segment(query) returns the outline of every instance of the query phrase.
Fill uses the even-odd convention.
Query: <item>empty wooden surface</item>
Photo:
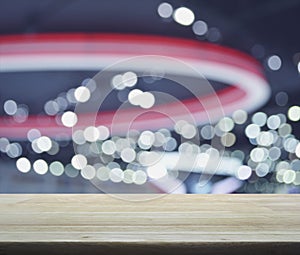
[[[57,195],[44,195],[0,195],[0,254],[39,254],[51,251],[55,254],[127,254],[259,254],[300,254],[300,195],[168,195],[149,200],[149,195],[128,195],[124,198],[131,200],[137,198],[144,201],[135,202],[122,200],[109,195]]]

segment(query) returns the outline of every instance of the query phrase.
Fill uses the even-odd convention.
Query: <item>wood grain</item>
[[[127,201],[108,195],[84,195],[80,194],[64,195],[51,194],[47,195],[29,195],[0,195],[0,254],[40,254],[50,251],[54,254],[159,254],[294,254],[300,254],[300,195],[167,195],[152,199],[151,195],[127,195],[123,198],[131,200],[138,198],[139,202]]]

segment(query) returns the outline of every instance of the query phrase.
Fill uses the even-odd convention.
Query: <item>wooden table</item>
[[[48,254],[49,250],[53,254],[185,254],[300,254],[300,195],[165,195],[152,200],[135,202],[122,200],[108,195],[51,195],[0,195],[0,254]],[[151,198],[147,195],[127,195],[125,198],[143,200]]]

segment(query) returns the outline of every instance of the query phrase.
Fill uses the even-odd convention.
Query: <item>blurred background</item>
[[[299,193],[300,189],[300,102],[300,41],[299,27],[300,0],[279,1],[269,0],[212,1],[191,0],[187,1],[131,0],[90,1],[76,0],[0,0],[0,193],[69,193],[73,192],[86,193],[112,192],[117,193]],[[184,121],[174,124],[174,128],[169,128],[133,131],[129,137],[113,136],[105,125],[98,126],[97,131],[81,130],[69,138],[65,135],[49,136],[37,127],[29,125],[31,118],[44,119],[48,117],[59,119],[58,124],[71,128],[76,104],[83,103],[85,95],[90,98],[97,88],[101,92],[101,86],[92,80],[100,70],[86,68],[71,70],[59,68],[20,70],[7,70],[6,53],[8,48],[16,43],[6,38],[24,38],[27,42],[43,34],[52,34],[52,38],[61,40],[62,36],[77,33],[90,36],[97,34],[135,34],[135,38],[150,35],[168,37],[166,44],[177,38],[227,47],[248,55],[262,72],[270,88],[267,98],[261,105],[253,106],[251,110],[237,108],[226,116],[212,122],[193,125]],[[112,100],[108,100],[99,111],[116,111],[135,88],[148,93],[147,103],[153,99],[152,90],[162,91],[182,100],[192,96],[177,85],[159,76],[138,77],[133,70],[121,73],[115,72],[113,78],[123,80],[120,87],[112,81],[108,86],[114,89]],[[143,164],[157,152],[193,154],[200,163],[196,170],[183,165],[175,169],[167,166],[153,167]],[[217,169],[204,169],[212,155],[225,162]],[[216,91],[226,88],[228,84],[217,81],[209,80]],[[23,138],[18,133],[18,127],[26,128],[26,134]],[[13,54],[17,54],[23,46],[14,45]],[[91,163],[89,159],[96,158],[100,159]],[[123,81],[126,74],[129,82]],[[195,141],[196,133],[200,136]],[[93,133],[91,139],[89,131]]]

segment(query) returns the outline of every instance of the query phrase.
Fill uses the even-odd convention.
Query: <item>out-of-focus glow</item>
[[[12,143],[7,145],[6,150],[7,155],[11,158],[15,158],[19,157],[22,153],[22,148],[20,144],[18,143]]]
[[[124,172],[124,177],[123,182],[128,184],[133,183],[134,179],[133,181],[134,172],[135,173],[134,171],[130,169],[126,169]]]
[[[103,141],[102,148],[103,153],[107,154],[108,155],[113,155],[115,153],[116,149],[116,145],[113,141],[109,140],[108,140],[104,142]]]
[[[30,142],[31,142],[36,139],[40,137],[41,135],[40,131],[36,129],[32,129],[27,132],[27,137]]]
[[[67,127],[71,127],[75,126],[78,120],[76,113],[69,111],[68,111],[64,113],[61,118],[62,124]]]
[[[261,127],[265,125],[267,120],[267,115],[265,113],[261,112],[259,112],[255,113],[252,117],[252,122],[257,125]]]
[[[262,133],[261,131],[257,137],[257,143],[262,146],[269,146],[274,142],[274,138],[273,134],[269,131],[263,131]]]
[[[274,129],[272,130],[278,129],[281,123],[281,120],[279,116],[275,115],[271,115],[267,120],[267,125],[269,129]]]
[[[255,138],[259,135],[260,131],[260,127],[256,124],[251,124],[247,126],[245,130],[245,133],[248,138]]]
[[[52,146],[52,142],[50,138],[46,136],[42,136],[37,139],[37,145],[39,149],[43,152],[49,151],[50,150]]]
[[[61,176],[64,172],[64,167],[62,163],[58,161],[56,161],[52,162],[49,166],[49,171],[55,176]]]
[[[84,155],[80,154],[76,154],[78,155],[74,155],[71,160],[71,163],[74,168],[80,170],[78,169],[83,169],[87,164],[87,159]]]
[[[276,71],[280,69],[282,64],[281,58],[279,56],[275,55],[272,55],[274,56],[269,57],[267,61],[268,66],[271,70]]]
[[[177,9],[176,9],[173,14],[173,17],[176,22],[184,26],[188,26],[192,24],[194,22],[195,18],[195,16],[193,12],[189,9],[185,7],[181,7]]]
[[[23,157],[21,158],[19,158],[16,162],[16,166],[19,171],[23,173],[25,173],[29,172],[31,168],[31,164],[29,160],[27,158]]]
[[[58,113],[60,109],[59,110],[59,106],[57,102],[53,100],[51,100],[47,102],[44,106],[44,110],[47,114],[52,116],[57,114]]]
[[[252,161],[257,162],[261,162],[267,159],[268,153],[267,149],[263,148],[255,148],[251,151],[250,155],[250,159],[251,157]]]
[[[36,160],[33,164],[33,168],[35,172],[41,175],[43,175],[47,173],[48,169],[48,164],[46,163],[47,162],[41,159]]]
[[[283,182],[287,184],[291,184],[293,181],[294,183],[294,181],[296,177],[296,172],[290,169],[289,169],[285,171],[283,175]]]
[[[142,91],[138,89],[135,89],[131,91],[130,92],[128,95],[128,101],[133,105],[140,105],[142,102],[142,96],[140,95],[143,95],[143,91]]]
[[[183,137],[187,139],[190,139],[196,136],[197,132],[197,130],[195,126],[191,124],[188,123],[184,125],[181,128],[180,133],[182,136]]]
[[[1,139],[0,137],[0,151],[5,153],[6,151],[6,149],[9,144],[9,140],[6,138],[2,137]]]
[[[98,140],[99,136],[99,130],[95,127],[91,126],[86,128],[85,129],[83,133],[85,140],[89,142],[94,142]]]
[[[297,147],[296,145],[295,153],[298,158],[300,158],[300,143],[298,143]]]
[[[74,93],[75,98],[78,102],[82,103],[86,102],[90,99],[91,95],[90,91],[87,87],[83,86],[81,86],[77,88],[76,89]]]
[[[97,178],[102,181],[108,181],[110,177],[109,176],[110,169],[107,167],[103,166],[99,168],[98,167],[96,174]]]
[[[149,149],[153,144],[155,140],[155,137],[153,132],[146,130],[148,131],[143,131],[140,136],[138,140],[138,144],[141,149]]]
[[[157,164],[150,166],[147,168],[147,173],[150,178],[155,179],[159,179],[167,175],[167,171],[166,167],[162,164],[161,163],[157,163]]]
[[[65,174],[69,177],[73,178],[77,177],[79,173],[78,169],[75,169],[71,164],[67,164],[65,167]]]
[[[298,71],[300,74],[300,62],[298,62]]]
[[[172,5],[166,2],[162,2],[164,3],[161,3],[158,7],[157,11],[160,17],[164,18],[168,18],[172,16],[173,10],[173,9]]]
[[[72,133],[72,138],[73,142],[79,145],[81,145],[85,143],[86,141],[84,136],[84,132],[81,130],[77,130]]]
[[[232,130],[234,126],[234,123],[232,119],[228,117],[226,117],[222,118],[219,122],[218,125],[221,131],[222,130],[224,132],[228,132]]]
[[[127,72],[122,75],[122,81],[125,85],[127,87],[132,87],[136,84],[138,80],[137,75],[133,72]]]
[[[86,165],[80,172],[82,177],[85,179],[89,180],[93,179],[96,175],[96,171],[94,167],[90,165]]]
[[[269,169],[270,169],[268,164],[264,163],[259,163],[256,168],[255,171],[257,176],[259,177],[263,177],[267,175],[269,171]]]
[[[280,92],[278,92],[275,97],[276,104],[279,106],[285,106],[288,102],[288,94],[286,92],[282,91]]]
[[[200,133],[203,138],[207,140],[209,140],[213,138],[214,136],[215,135],[213,126],[209,125],[206,125],[202,127]]]
[[[115,183],[119,183],[119,182],[123,181],[124,177],[124,172],[119,168],[113,168],[110,172],[109,174],[110,178],[111,181]]]
[[[105,126],[101,126],[103,125],[97,127],[97,128],[99,132],[99,138],[97,139],[102,140],[106,140],[110,135],[109,129]]]
[[[147,176],[145,172],[141,170],[138,170],[134,173],[133,178],[133,182],[138,185],[142,185],[142,184],[146,183],[147,180]]]
[[[199,20],[195,22],[192,27],[193,31],[196,35],[200,35],[201,36],[205,34],[208,30],[208,26],[207,26],[206,22],[202,21],[203,20]]]
[[[298,106],[293,106],[289,108],[288,113],[288,117],[290,120],[295,122],[300,120],[300,107]]]
[[[221,138],[221,142],[225,147],[229,147],[233,146],[236,140],[236,136],[232,133],[228,133],[224,134]]]
[[[151,108],[154,104],[155,102],[155,98],[153,94],[149,92],[145,92],[141,95],[142,101],[141,99],[140,105],[142,108],[147,109]]]
[[[248,115],[246,111],[239,109],[240,110],[236,110],[233,114],[232,117],[234,122],[237,124],[244,124],[246,122]]]
[[[242,180],[246,180],[251,176],[252,172],[251,168],[249,166],[243,165],[239,167],[237,171],[237,174],[236,175],[238,179]]]
[[[122,150],[121,153],[121,159],[125,162],[129,163],[133,161],[134,161],[135,157],[136,157],[136,153],[134,149],[130,148],[126,148]]]
[[[17,106],[16,102],[13,100],[7,100],[4,104],[4,110],[6,114],[11,115],[15,115],[17,112],[18,107]]]

